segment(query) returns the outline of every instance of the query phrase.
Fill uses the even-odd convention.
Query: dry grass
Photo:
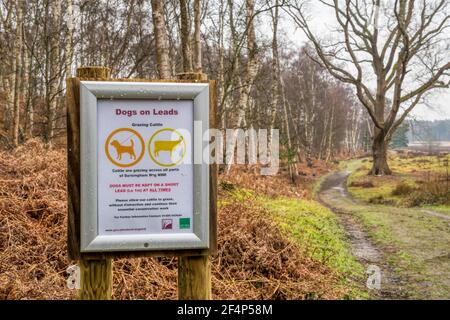
[[[48,149],[35,139],[11,152],[0,152],[0,299],[75,299],[75,292],[66,287],[66,269],[74,261],[69,261],[66,254],[66,156],[64,151]],[[219,253],[212,261],[213,280],[213,294],[215,299],[277,299],[340,298],[345,294],[340,287],[336,286],[337,276],[324,266],[303,256],[294,244],[284,238],[277,227],[259,207],[246,202],[229,201],[221,207],[219,214]],[[113,299],[176,299],[177,258],[140,258],[136,259],[123,259],[114,261],[114,278]],[[236,172],[227,178],[236,183],[244,183],[244,177],[251,178],[251,173],[246,172],[243,177]],[[281,186],[279,177],[272,180],[264,178],[269,186],[266,191],[277,192],[275,186]],[[279,192],[300,195],[294,191],[279,187]],[[257,188],[265,181],[258,181],[255,174],[253,182]],[[221,197],[227,197],[223,191]]]
[[[441,205],[450,206],[450,181],[449,176],[445,174],[436,173],[433,175],[428,175],[427,180],[421,182],[420,188],[415,188],[409,193],[405,193],[405,199],[403,199],[402,204],[410,207],[428,205]]]
[[[72,292],[65,289],[65,271],[69,263],[66,257],[66,246],[65,242],[66,232],[66,192],[65,173],[66,161],[65,156],[62,152],[53,150],[44,150],[44,146],[37,141],[31,141],[27,145],[18,148],[12,152],[0,152],[0,170],[2,174],[0,182],[0,299],[36,299],[41,298],[62,299],[72,297]]]

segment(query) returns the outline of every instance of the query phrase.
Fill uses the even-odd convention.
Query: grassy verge
[[[317,199],[319,193],[322,187],[322,185],[328,175],[324,175],[320,177],[312,187],[312,193],[311,191],[312,197],[312,199]]]
[[[297,246],[302,255],[306,256],[324,265],[332,270],[337,275],[338,281],[336,285],[344,288],[347,293],[343,298],[346,299],[364,299],[368,298],[367,293],[356,285],[357,282],[361,282],[364,272],[363,266],[354,258],[346,241],[344,233],[339,224],[334,213],[313,200],[301,200],[285,197],[272,198],[262,195],[255,196],[252,191],[245,189],[237,189],[229,193],[231,197],[229,201],[237,201],[244,202],[251,198],[256,199],[255,203],[266,211],[271,219],[278,225],[284,235]]]
[[[355,276],[361,276],[363,273],[363,268],[353,257],[345,240],[345,236],[336,219],[335,214],[315,201],[300,201],[293,199],[271,199],[261,198],[260,200],[264,207],[270,210],[275,220],[291,239],[293,239],[306,254],[314,259],[323,263],[340,273]]]
[[[347,287],[348,293],[344,298],[349,299],[364,299],[368,298],[368,294],[356,285],[364,276],[364,268],[354,257],[351,253],[344,234],[337,221],[335,215],[331,211],[314,201],[298,200],[285,198],[275,199],[268,199],[263,197],[258,200],[271,213],[274,220],[280,227],[286,236],[294,242],[304,254],[321,263],[330,268],[340,276],[339,285]]]
[[[255,199],[252,205],[255,204],[265,211],[271,220],[275,222],[286,238],[296,245],[301,254],[331,269],[338,279],[336,286],[344,288],[346,294],[341,298],[346,299],[367,299],[368,295],[365,290],[357,285],[364,276],[364,268],[353,256],[345,239],[344,233],[338,222],[334,213],[317,202],[310,200],[301,200],[285,197],[270,198],[263,195],[255,195],[251,190],[239,188],[229,192],[230,198],[220,205],[225,205],[232,201],[245,202]]]

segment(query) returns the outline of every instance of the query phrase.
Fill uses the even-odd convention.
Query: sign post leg
[[[84,300],[107,300],[111,299],[112,285],[112,259],[91,260],[81,259],[80,262],[80,266],[81,286],[79,292],[79,299]]]
[[[179,257],[178,272],[178,296],[180,300],[211,300],[211,275],[210,256],[186,256],[184,257]]]
[[[80,208],[80,136],[79,108],[79,80],[105,80],[110,78],[110,69],[105,67],[82,67],[77,69],[77,78],[72,78],[68,79],[67,99],[68,133],[68,186],[69,208],[68,231],[69,236],[68,240],[69,256],[73,259],[79,260],[81,282],[81,286],[78,295],[79,299],[88,300],[108,300],[111,298],[112,286],[112,260],[107,258],[103,259],[91,260],[86,259],[79,251],[79,239],[77,235],[80,233],[79,224]]]
[[[178,264],[178,296],[179,300],[211,300],[212,293],[211,292],[211,271],[210,256],[203,255],[205,256],[180,256]],[[183,73],[178,75],[178,78],[182,80],[207,80],[207,75],[202,73]],[[210,200],[215,201],[215,198]]]

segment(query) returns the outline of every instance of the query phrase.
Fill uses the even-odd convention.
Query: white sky
[[[450,119],[450,89],[442,89],[442,90],[434,92],[428,100],[428,104],[431,108],[425,105],[418,105],[410,115],[418,120],[429,120]],[[312,18],[311,23],[316,35],[327,35],[332,27],[337,23],[334,16],[333,12],[318,3],[312,2],[313,4],[310,9]],[[303,32],[297,28],[295,24],[287,14],[283,14],[283,19],[280,24],[280,28],[286,35],[288,39],[300,47],[307,41],[307,39]],[[266,24],[270,29],[270,23]]]

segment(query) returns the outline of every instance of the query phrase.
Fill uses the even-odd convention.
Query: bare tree
[[[46,34],[50,37],[50,49],[48,52],[46,59],[46,72],[47,76],[46,87],[46,102],[47,110],[46,114],[47,120],[47,128],[44,137],[46,141],[51,143],[54,136],[54,131],[56,116],[56,112],[58,101],[58,89],[60,81],[59,77],[61,69],[59,64],[61,55],[59,38],[57,36],[59,29],[60,31],[61,15],[61,1],[53,1],[50,5],[49,23],[46,30]]]
[[[373,166],[371,173],[375,175],[392,174],[387,162],[387,149],[393,134],[410,112],[420,103],[432,89],[448,87],[450,65],[448,39],[444,38],[450,27],[449,0],[429,1],[399,0],[385,1],[378,0],[370,1],[345,0],[319,0],[324,7],[333,10],[338,24],[336,39],[325,42],[314,32],[306,14],[304,1],[292,1],[286,9],[297,24],[305,33],[315,48],[316,55],[311,57],[337,79],[353,86],[360,101],[367,111],[374,126],[372,146]]]
[[[289,115],[287,109],[287,103],[285,95],[284,88],[282,84],[279,51],[278,36],[279,16],[279,0],[275,0],[273,7],[270,11],[272,20],[272,43],[271,47],[272,51],[272,59],[271,64],[272,70],[272,81],[271,94],[272,96],[270,112],[271,112],[270,128],[274,130],[278,111],[279,111],[278,106],[281,102],[283,115],[283,122],[286,134],[288,154],[288,169],[291,180],[295,181],[297,175],[294,162],[290,155],[293,150],[290,129]],[[272,139],[272,135],[270,135],[270,139]],[[269,7],[270,3],[268,3]]]

